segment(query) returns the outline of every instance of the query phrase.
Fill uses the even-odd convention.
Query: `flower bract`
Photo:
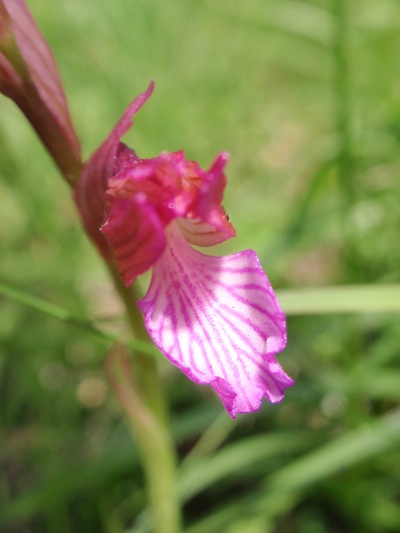
[[[71,182],[80,169],[80,145],[72,124],[61,80],[55,60],[49,47],[32,16],[24,0],[0,0],[0,92],[14,101],[32,125],[64,175]]]

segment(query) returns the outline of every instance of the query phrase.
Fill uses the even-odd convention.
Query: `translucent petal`
[[[230,238],[235,236],[235,231],[232,225],[230,231],[223,231],[211,224],[203,222],[201,219],[180,218],[176,220],[179,227],[186,240],[193,245],[204,247],[212,246],[223,242]]]
[[[294,384],[275,360],[275,354],[284,348],[286,341],[285,316],[261,267],[255,252],[250,250],[223,257],[212,257],[201,254],[189,246],[174,223],[167,228],[167,245],[163,254],[153,268],[152,280],[148,292],[138,304],[144,314],[146,326],[154,342],[170,361],[177,366],[191,379],[200,384],[210,384],[220,396],[228,412],[233,418],[238,413],[247,413],[258,409],[264,396],[274,403],[282,400],[285,388]]]

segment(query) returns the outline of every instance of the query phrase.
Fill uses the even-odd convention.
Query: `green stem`
[[[154,532],[159,533],[179,533],[181,529],[181,511],[177,493],[176,478],[176,455],[174,444],[169,426],[168,407],[156,360],[136,351],[134,363],[136,382],[133,384],[133,377],[127,378],[128,371],[127,360],[123,363],[125,367],[123,384],[124,394],[118,394],[118,382],[114,388],[130,424],[136,435],[146,475],[148,496],[154,519]],[[114,266],[109,266],[117,290],[126,306],[131,327],[137,339],[144,341],[149,341],[149,337],[143,322],[143,318],[136,304],[138,297],[134,287],[125,287],[122,283],[118,272]]]

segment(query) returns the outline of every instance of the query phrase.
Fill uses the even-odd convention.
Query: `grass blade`
[[[347,313],[382,312],[400,311],[400,285],[394,284],[392,285],[371,285],[341,286],[301,289],[285,290],[277,291],[278,298],[285,312],[289,315],[301,315],[324,314]]]

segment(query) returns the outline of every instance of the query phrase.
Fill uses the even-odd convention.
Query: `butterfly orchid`
[[[164,152],[155,158],[142,159],[119,141],[131,126],[133,117],[150,96],[155,86],[152,82],[148,89],[134,100],[107,138],[86,163],[75,190],[76,201],[87,230],[104,256],[115,258],[123,282],[129,286],[140,275],[152,268],[152,277],[147,293],[137,304],[143,314],[146,327],[153,341],[164,355],[193,381],[199,384],[210,384],[220,396],[225,407],[231,416],[254,411],[260,407],[263,397],[274,403],[283,399],[285,389],[294,383],[280,367],[275,356],[286,345],[286,328],[285,317],[255,252],[250,250],[220,257],[204,255],[191,246],[209,247],[235,236],[235,231],[221,203],[226,182],[224,170],[229,155],[220,152],[208,170],[204,170],[195,162],[187,160],[183,151],[172,153]]]

